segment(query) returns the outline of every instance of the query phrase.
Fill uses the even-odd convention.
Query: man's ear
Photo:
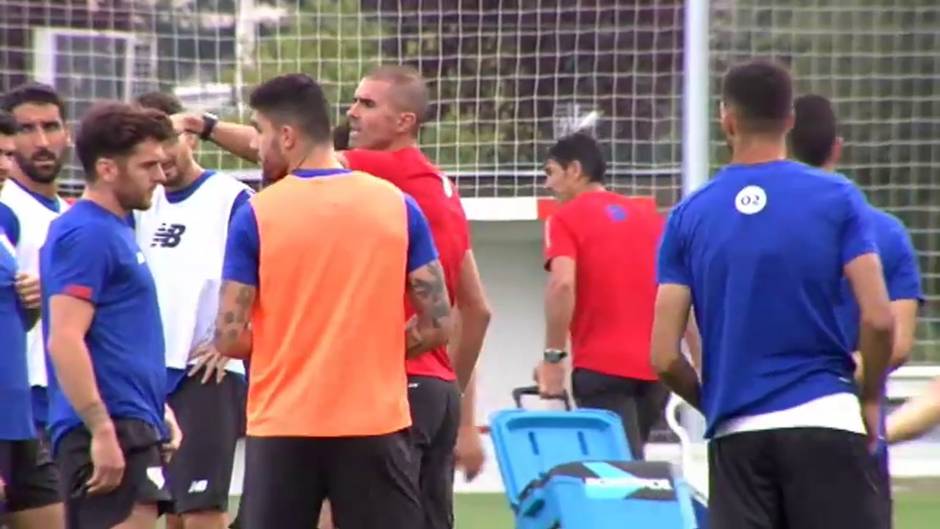
[[[99,158],[95,163],[95,169],[96,179],[103,182],[112,183],[116,181],[119,170],[119,168],[116,160],[109,158]]]
[[[290,125],[285,124],[279,126],[279,135],[282,148],[286,150],[293,149],[298,140],[296,129]]]
[[[834,166],[838,164],[841,160],[843,152],[844,140],[841,136],[837,136],[834,141],[830,154],[829,158],[828,165]]]
[[[416,129],[418,123],[418,119],[416,114],[412,112],[404,112],[399,114],[398,123],[398,129],[402,132],[410,132]]]

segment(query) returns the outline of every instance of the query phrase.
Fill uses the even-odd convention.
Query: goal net
[[[940,362],[940,310],[937,305],[940,288],[940,156],[940,38],[940,6],[933,0],[841,0],[837,2],[822,0],[712,0],[711,28],[713,87],[717,88],[718,77],[731,63],[755,56],[770,56],[790,65],[800,93],[818,93],[833,99],[845,145],[840,171],[860,184],[871,203],[898,216],[907,225],[920,258],[920,265],[927,299],[921,317],[914,360]],[[712,164],[727,160],[726,148],[715,123],[712,134]]]
[[[421,136],[422,147],[435,162],[457,179],[465,196],[504,197],[540,195],[542,155],[555,137],[582,127],[596,135],[606,146],[614,187],[626,193],[656,193],[664,208],[676,201],[679,191],[682,0],[649,3],[584,0],[525,1],[479,0],[470,2],[401,0],[134,0],[43,2],[0,0],[5,19],[0,23],[5,53],[15,61],[0,61],[0,88],[33,75],[53,83],[69,98],[73,117],[97,97],[123,97],[154,88],[176,91],[191,106],[214,110],[228,119],[246,119],[245,98],[256,82],[279,73],[304,71],[323,83],[340,118],[363,72],[380,63],[407,63],[415,66],[427,77],[433,94],[432,116]],[[251,171],[255,168],[207,147],[201,157],[207,166]]]
[[[127,98],[154,89],[176,92],[190,108],[211,110],[230,120],[246,120],[245,100],[254,83],[278,73],[304,71],[322,82],[340,119],[362,74],[377,63],[407,63],[415,66],[429,79],[434,105],[420,142],[428,155],[457,180],[466,197],[514,197],[542,195],[540,169],[545,149],[560,135],[584,126],[605,145],[614,189],[631,194],[654,194],[664,209],[680,198],[684,13],[688,0],[213,0],[0,0],[0,91],[32,77],[55,85],[67,99],[72,121],[96,98]],[[872,202],[898,215],[909,226],[919,253],[928,295],[916,358],[940,360],[940,309],[936,308],[940,266],[940,183],[934,175],[940,164],[940,31],[940,9],[934,0],[776,0],[710,0],[711,94],[715,94],[720,73],[732,62],[757,55],[775,57],[791,65],[801,92],[815,91],[835,99],[847,145],[842,169],[865,189]],[[257,168],[205,144],[199,154],[204,166],[239,171],[247,178],[257,178]],[[723,142],[713,118],[711,160],[714,166],[727,158]],[[66,173],[64,190],[77,193],[81,181],[74,162]]]

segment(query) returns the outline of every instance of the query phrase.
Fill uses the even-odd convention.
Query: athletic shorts
[[[165,486],[164,471],[160,450],[160,437],[151,425],[143,421],[117,419],[115,423],[116,433],[125,458],[125,469],[122,481],[116,489],[106,494],[87,495],[87,482],[93,474],[93,466],[90,456],[91,436],[84,427],[79,427],[68,433],[60,440],[55,460],[61,475],[62,496],[66,498],[67,529],[109,529],[127,519],[136,504],[155,504],[162,515],[170,507],[170,495]]]
[[[625,378],[576,367],[572,376],[573,395],[578,407],[609,410],[621,418],[633,458],[638,461],[644,459],[644,449],[654,425],[663,417],[663,412],[670,392],[660,382]]]
[[[240,526],[244,529],[311,529],[316,527],[323,499],[330,499],[334,523],[340,529],[413,529],[421,527],[424,519],[418,489],[417,469],[408,432],[402,431],[386,435],[363,437],[315,438],[291,437],[246,437],[245,481]]]
[[[412,429],[412,438],[416,454],[415,460],[419,466],[419,485],[424,515],[423,529],[452,529],[454,525],[453,500],[453,483],[455,467],[454,453],[460,421],[460,393],[455,383],[432,377],[420,376],[408,376],[409,398],[413,424]]]
[[[843,430],[820,428],[792,428],[731,434],[711,440],[708,449],[710,480],[709,509],[709,528],[714,529],[881,529],[879,480],[864,436]]]
[[[220,383],[215,383],[214,379],[205,384],[201,383],[200,375],[185,378],[177,390],[169,396],[168,401],[184,434],[181,446],[167,466],[167,482],[173,501],[172,512],[179,514],[203,511],[227,512],[235,449],[238,438],[244,434],[246,386],[244,378],[237,374],[227,373]]]
[[[47,447],[37,439],[11,441],[0,440],[0,476],[5,484],[5,501],[0,501],[0,515],[44,507],[62,502],[58,487],[58,474]]]

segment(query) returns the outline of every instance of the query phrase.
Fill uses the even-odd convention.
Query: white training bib
[[[57,196],[58,211],[54,211],[41,202],[15,181],[11,179],[0,189],[0,200],[12,210],[19,222],[20,231],[15,253],[20,271],[36,276],[39,276],[39,250],[45,243],[50,223],[70,208],[67,203]],[[47,374],[45,358],[45,350],[42,334],[42,323],[41,318],[27,334],[27,358],[29,382],[31,386],[47,387]]]
[[[230,176],[216,173],[211,175],[188,196],[177,202],[169,202],[161,185],[155,190],[150,209],[135,214],[135,231],[138,244],[145,255],[156,285],[166,348],[166,364],[168,368],[185,369],[191,352],[196,346],[213,339],[214,323],[219,302],[219,291],[230,217],[234,201],[244,191],[250,189]],[[227,364],[227,370],[244,373],[243,362],[234,360]]]

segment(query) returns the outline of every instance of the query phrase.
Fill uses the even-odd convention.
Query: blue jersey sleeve
[[[40,271],[49,295],[66,295],[88,301],[94,304],[98,301],[103,286],[106,282],[112,268],[112,253],[109,238],[101,236],[93,226],[82,226],[66,232],[55,240],[49,242],[49,259],[44,261],[50,267]]]
[[[260,240],[257,222],[253,208],[249,204],[236,209],[229,227],[222,274],[222,280],[234,281],[256,287],[259,283],[259,262]]]
[[[678,284],[691,287],[691,275],[688,265],[688,261],[681,231],[680,220],[680,211],[677,209],[672,212],[667,223],[660,245],[657,263],[657,279],[659,284]]]
[[[230,224],[236,213],[242,205],[246,203],[251,198],[251,193],[247,190],[243,190],[238,194],[233,202],[230,214],[229,220]]]
[[[877,253],[877,246],[875,242],[870,220],[867,213],[869,206],[861,192],[853,185],[846,185],[847,195],[847,202],[842,227],[842,237],[841,244],[842,262],[844,266],[859,256],[869,253]]]
[[[0,203],[0,231],[4,232],[12,245],[17,246],[20,234],[20,226],[18,218],[14,212],[6,204]]]
[[[407,213],[409,242],[408,247],[407,272],[409,273],[439,258],[438,253],[427,221],[423,212],[411,196],[405,195]]]
[[[910,237],[903,225],[898,221],[891,233],[893,244],[886,248],[880,248],[882,258],[885,267],[884,271],[889,297],[893,301],[909,299],[924,301],[917,256]]]

